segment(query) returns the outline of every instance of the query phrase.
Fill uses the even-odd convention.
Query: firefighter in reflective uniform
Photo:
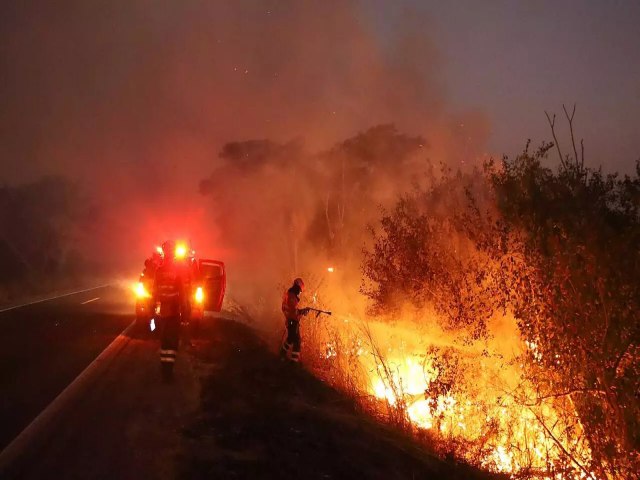
[[[300,295],[304,290],[304,281],[300,278],[296,278],[291,288],[284,292],[282,300],[282,311],[285,317],[286,337],[282,345],[280,353],[282,358],[288,358],[293,362],[299,362],[300,358],[301,343],[300,328],[300,321],[302,317],[307,314],[309,310],[305,308],[299,310]]]
[[[183,271],[175,261],[175,242],[167,241],[162,246],[164,254],[164,260],[161,266],[156,271],[153,293],[153,301],[160,304],[160,331],[161,343],[160,358],[164,376],[172,373],[178,349],[181,317],[186,311],[186,298],[184,281],[182,277]]]

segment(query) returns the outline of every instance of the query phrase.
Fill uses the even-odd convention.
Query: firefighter
[[[178,349],[181,317],[186,311],[186,295],[182,270],[175,260],[175,242],[167,241],[162,246],[164,257],[163,263],[156,272],[152,296],[155,304],[160,303],[159,315],[161,332],[160,360],[163,374],[166,378],[172,375]]]
[[[140,282],[142,282],[147,292],[150,292],[153,286],[156,271],[161,264],[161,256],[156,252],[154,252],[151,257],[146,259],[144,265],[144,269],[140,277]]]
[[[282,300],[282,311],[285,317],[286,337],[281,347],[280,355],[283,359],[288,357],[293,362],[299,362],[301,346],[300,325],[300,319],[310,311],[307,308],[299,309],[300,295],[304,290],[304,281],[300,278],[296,278],[293,283],[292,287],[285,291]]]

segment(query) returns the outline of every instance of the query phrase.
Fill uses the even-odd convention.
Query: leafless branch
[[[631,336],[625,343],[624,347],[618,355],[611,369],[612,370],[614,377],[616,373],[621,362],[630,349],[635,343],[635,339]]]
[[[555,131],[555,121],[556,117],[555,113],[551,118],[547,111],[544,111],[551,129],[553,138],[558,152],[559,157],[562,167],[566,169],[566,165],[563,157],[561,151],[560,147]]]
[[[332,241],[335,235],[335,234],[332,228],[332,224],[330,216],[330,198],[331,194],[330,190],[327,194],[325,204],[325,216],[326,218],[329,237]]]
[[[577,167],[578,165],[581,169],[583,165],[579,162],[581,162],[578,156],[575,140],[574,133],[573,124],[573,120],[575,115],[576,107],[575,102],[573,108],[571,115],[569,115],[567,109],[563,103],[563,109],[569,124],[571,138],[574,154],[574,160]],[[582,140],[581,143],[582,145]]]
[[[575,388],[571,389],[561,392],[550,394],[537,396],[534,403],[522,401],[523,406],[531,407],[540,406],[542,401],[554,398],[559,398],[572,395],[576,393],[586,393],[606,395],[606,392],[599,388],[589,388],[585,387],[583,388]]]
[[[559,439],[555,436],[550,428],[546,424],[542,418],[531,408],[528,408],[531,412],[536,418],[547,434],[570,461],[571,461],[587,476],[585,477],[593,480],[593,475],[567,450]]]

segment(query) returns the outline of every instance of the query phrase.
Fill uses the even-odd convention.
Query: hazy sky
[[[29,1],[0,3],[0,182],[24,181],[45,173],[68,173],[95,177],[108,187],[133,179],[134,185],[168,183],[181,176],[187,186],[210,174],[217,151],[224,141],[266,137],[284,140],[304,135],[313,146],[327,145],[377,123],[396,122],[403,131],[426,134],[434,156],[459,157],[460,152],[501,154],[518,152],[530,136],[535,144],[550,137],[543,110],[562,112],[562,103],[578,103],[577,134],[585,138],[587,162],[629,171],[640,154],[640,1],[474,1],[362,0],[348,1],[266,0],[207,1],[191,0],[69,0],[54,3]]]
[[[464,108],[477,107],[485,112],[491,123],[489,147],[493,152],[515,153],[521,149],[524,140],[529,137],[536,141],[550,136],[543,110],[563,115],[562,104],[577,104],[576,122],[577,134],[585,138],[587,159],[614,169],[629,170],[640,157],[640,2],[635,0],[469,0],[441,1],[407,0],[401,2],[363,1],[370,6],[382,33],[402,28],[399,2],[406,9],[427,12],[431,21],[425,27],[433,33],[431,37],[443,60],[443,73],[449,98],[453,104]]]

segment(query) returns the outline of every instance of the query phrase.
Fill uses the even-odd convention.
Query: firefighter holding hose
[[[281,358],[288,358],[293,362],[299,362],[301,346],[300,323],[301,318],[309,312],[309,308],[298,308],[301,293],[304,291],[304,281],[300,278],[296,278],[290,288],[284,292],[282,300],[282,311],[285,317],[286,337],[282,345],[280,352]]]
[[[300,360],[301,340],[300,331],[300,322],[301,318],[311,312],[316,312],[316,319],[321,315],[332,315],[332,312],[310,307],[298,308],[301,293],[304,291],[304,281],[300,278],[296,278],[293,283],[292,287],[285,291],[282,300],[282,311],[285,317],[286,336],[281,346],[280,355],[282,359],[288,358],[293,362],[298,363]]]

